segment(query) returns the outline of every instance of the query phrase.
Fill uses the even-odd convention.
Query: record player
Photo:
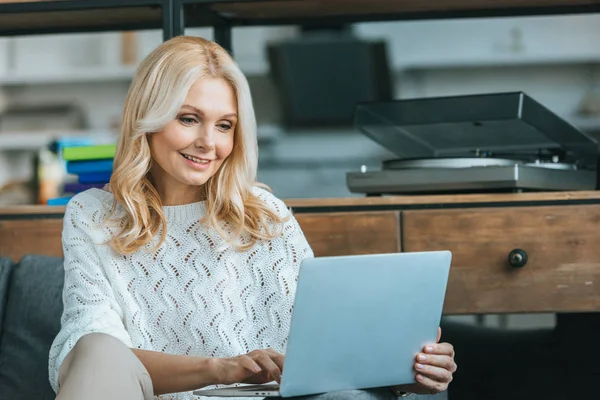
[[[394,153],[399,158],[383,162],[381,170],[365,170],[347,173],[347,186],[351,192],[372,195],[397,194],[422,194],[593,190],[598,188],[598,168],[599,152],[596,140],[582,132],[522,92],[516,92],[400,100],[357,104],[354,117],[356,127],[365,135]]]

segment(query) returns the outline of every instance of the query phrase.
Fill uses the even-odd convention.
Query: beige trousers
[[[60,369],[57,400],[107,400],[150,400],[154,399],[152,382],[147,370],[131,350],[120,341],[110,335],[94,333],[82,337],[65,359]]]

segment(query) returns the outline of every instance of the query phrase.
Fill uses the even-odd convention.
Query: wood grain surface
[[[599,0],[453,0],[433,0],[427,1],[417,0],[293,0],[275,1],[215,2],[211,9],[226,14],[229,18],[254,19],[263,19],[304,18],[311,17],[318,18],[336,16],[351,16],[422,13],[433,12],[457,12],[522,9],[526,8],[533,9],[537,8],[571,6],[584,6],[597,5]]]
[[[527,208],[475,209],[408,211],[403,213],[402,224],[403,251],[451,250],[453,257],[445,311],[452,314],[592,311],[600,308],[600,205]],[[528,254],[528,263],[522,268],[513,268],[507,259],[513,249],[522,249]]]
[[[323,256],[395,252],[400,251],[400,233],[399,212],[333,213],[301,214],[296,216],[308,240],[316,255]],[[0,255],[8,256],[17,261],[26,254],[62,255],[61,235],[63,219],[36,219],[34,220],[0,220]]]
[[[316,256],[326,256],[349,255],[400,252],[400,216],[398,212],[366,212],[297,214],[296,217],[304,233]]]
[[[600,191],[571,191],[568,192],[507,193],[503,194],[481,194],[447,195],[397,196],[371,197],[318,198],[296,199],[283,199],[287,206],[298,209],[298,213],[303,213],[302,209],[317,208],[329,208],[334,212],[336,207],[355,207],[388,206],[400,209],[407,206],[424,205],[438,206],[464,204],[466,207],[471,204],[482,203],[506,203],[540,202],[597,201],[600,205]],[[60,216],[64,214],[64,206],[25,205],[21,206],[14,206],[0,207],[0,219],[17,215],[21,216],[46,214]]]
[[[0,220],[0,255],[9,257],[16,262],[23,256],[27,254],[32,254],[56,256],[62,256],[62,247],[61,236],[63,221],[62,219],[40,219],[36,220],[26,220],[4,221]]]

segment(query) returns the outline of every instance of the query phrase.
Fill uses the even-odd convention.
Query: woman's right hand
[[[275,381],[280,382],[281,376],[283,369],[284,356],[271,349],[264,350],[256,350],[244,355],[227,358],[218,358],[214,359],[214,363],[216,378],[218,384],[230,385],[236,383],[262,384]]]

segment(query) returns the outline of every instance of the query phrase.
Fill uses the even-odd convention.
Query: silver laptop
[[[235,387],[195,390],[194,394],[200,396],[235,397],[289,397],[347,390],[381,387],[414,382],[414,364],[416,354],[422,350],[425,344],[435,342],[442,313],[452,256],[449,251],[420,252],[311,258],[304,260],[300,268],[297,288],[282,376],[280,385],[247,385]]]

